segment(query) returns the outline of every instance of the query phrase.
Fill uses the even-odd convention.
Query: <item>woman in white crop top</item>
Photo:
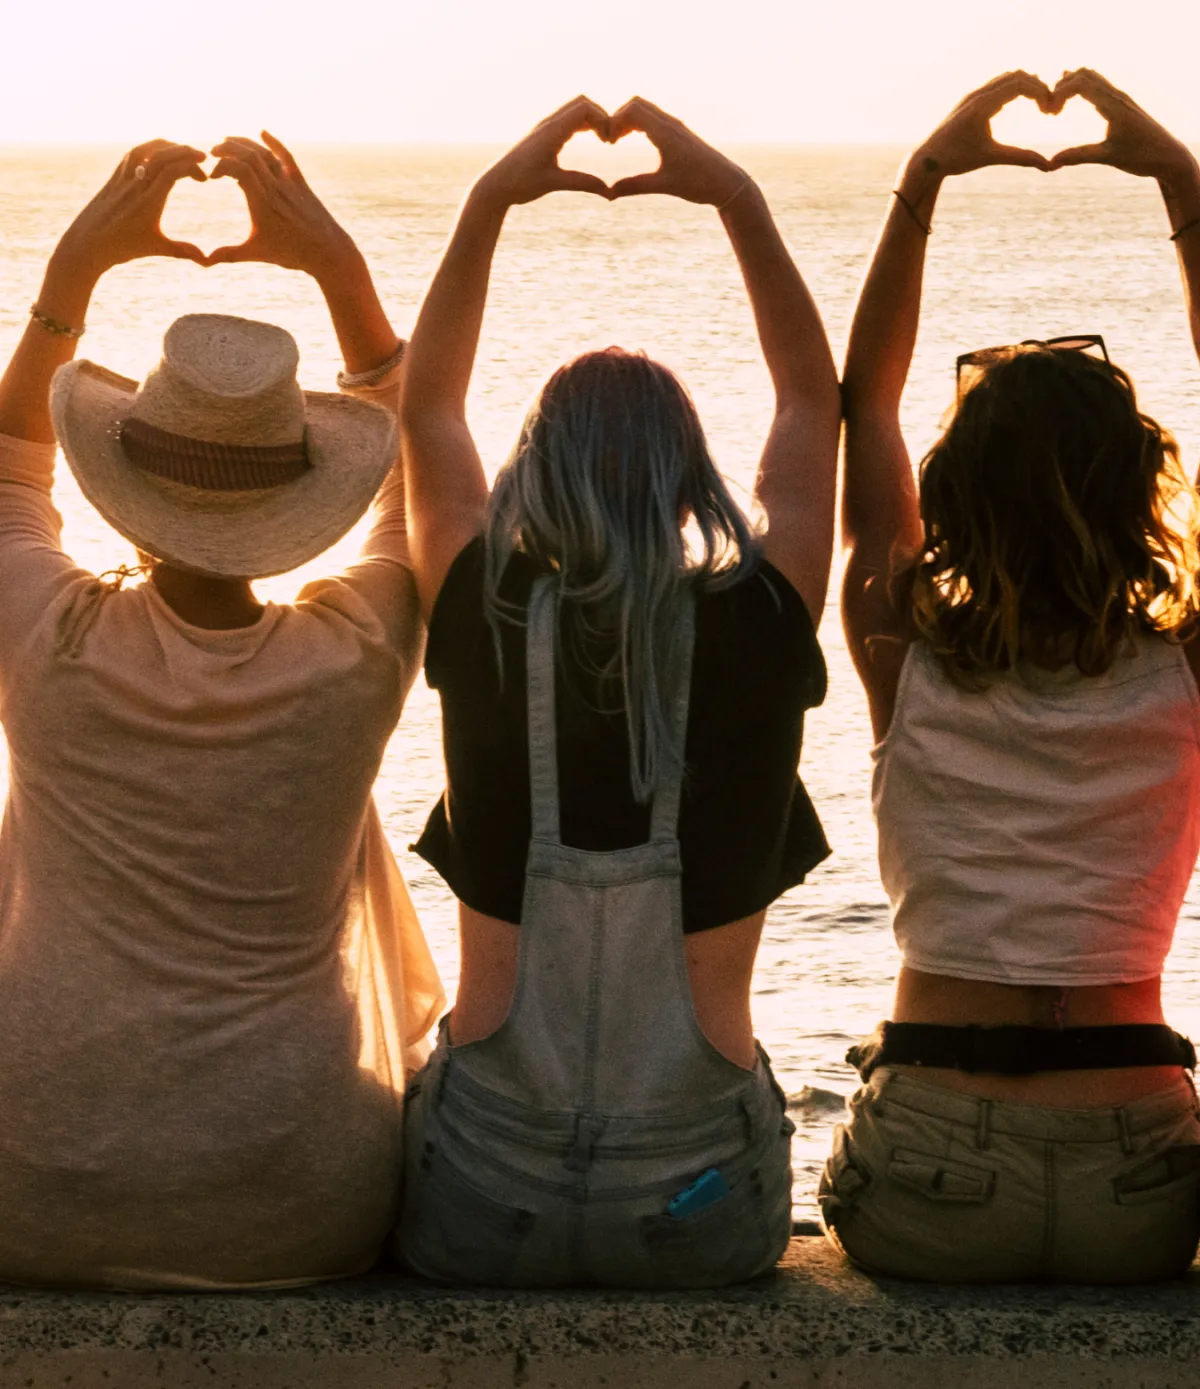
[[[1197,500],[1170,435],[1138,410],[1132,385],[1098,338],[1053,339],[965,354],[958,362],[958,404],[915,480],[897,416],[918,327],[925,248],[942,179],[990,165],[1023,165],[1030,179],[1071,164],[1100,163],[1159,180],[1180,257],[1194,338],[1200,351],[1200,170],[1189,151],[1097,73],[1080,69],[1051,89],[1026,73],[1009,73],[969,96],[905,165],[856,312],[842,385],[847,423],[843,616],[850,648],[867,693],[877,742],[873,793],[883,876],[903,957],[892,1019],[850,1054],[864,1076],[823,1176],[820,1195],[827,1233],[857,1264],[881,1273],[958,1282],[1038,1278],[1131,1283],[1181,1274],[1197,1249],[1200,1123],[1186,1070],[1195,1054],[1163,1021],[1159,979],[1200,841],[1200,657],[1191,636],[1197,612]],[[1046,158],[994,142],[989,121],[1018,96],[1052,114],[1078,94],[1109,121],[1106,141]]]

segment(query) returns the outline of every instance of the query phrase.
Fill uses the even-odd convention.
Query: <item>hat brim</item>
[[[224,492],[187,487],[139,469],[124,455],[119,430],[133,408],[139,384],[85,360],[65,364],[54,376],[50,404],[57,439],[84,496],[113,528],[138,548],[173,565],[210,577],[257,578],[287,572],[316,557],[343,536],[367,510],[396,457],[397,431],[393,417],[379,406],[335,393],[305,392],[305,412],[310,468],[297,480],[264,490]]]

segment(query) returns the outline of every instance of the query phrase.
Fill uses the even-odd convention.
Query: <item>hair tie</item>
[[[893,189],[893,195],[905,209],[913,221],[927,237],[931,235],[932,227],[921,219],[912,203],[897,189]]]

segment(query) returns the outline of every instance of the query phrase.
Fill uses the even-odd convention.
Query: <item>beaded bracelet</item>
[[[1178,240],[1187,232],[1200,225],[1200,217],[1196,217],[1186,223],[1171,235],[1170,240],[1173,242]]]
[[[30,315],[33,321],[52,335],[78,340],[83,336],[86,330],[86,325],[78,328],[74,328],[43,313],[35,302],[30,309]]]
[[[912,203],[896,188],[893,195],[905,209],[914,222],[927,237],[931,235],[932,227],[921,219]]]
[[[338,388],[345,390],[372,387],[381,383],[401,362],[408,346],[406,340],[399,339],[396,347],[388,358],[376,366],[365,371],[357,373],[338,372],[337,379]]]

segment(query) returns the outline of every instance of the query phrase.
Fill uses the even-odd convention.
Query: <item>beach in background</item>
[[[531,396],[553,368],[580,350],[616,343],[645,350],[677,370],[695,396],[715,456],[745,501],[771,413],[770,387],[732,254],[713,210],[656,198],[610,204],[576,195],[558,195],[512,213],[498,254],[471,398],[471,421],[489,470],[504,461]],[[1049,176],[999,168],[951,182],[944,191],[930,248],[922,330],[904,407],[913,458],[930,445],[953,394],[955,355],[973,348],[1067,333],[1104,333],[1112,358],[1132,373],[1144,407],[1177,434],[1190,472],[1200,463],[1200,370],[1191,349],[1165,216],[1153,184],[1090,167]],[[808,721],[801,770],[835,852],[829,860],[771,908],[755,977],[755,1026],[789,1095],[795,1120],[796,1214],[812,1218],[816,1178],[854,1074],[842,1061],[847,1045],[887,1013],[897,960],[878,877],[868,796],[871,742],[865,706],[841,638],[836,567],[820,634],[831,672],[827,701]],[[297,150],[309,179],[364,248],[398,332],[407,333],[464,191],[492,155],[485,149],[378,148]],[[202,270],[185,262],[146,260],[106,276],[94,301],[81,354],[139,380],[158,358],[163,330],[178,314],[208,310],[268,319],[289,329],[300,343],[302,384],[332,390],[339,359],[324,304],[306,277],[252,264]],[[732,151],[760,181],[821,310],[840,361],[857,291],[892,185],[901,150],[772,147]],[[6,358],[22,329],[48,253],[69,220],[109,173],[119,150],[0,149],[0,354]],[[451,995],[457,971],[453,902],[441,881],[409,850],[442,786],[437,700],[419,679],[384,761],[375,795]],[[234,183],[182,184],[167,210],[166,229],[208,248],[243,238],[249,221]],[[1193,883],[1166,975],[1167,1014],[1180,1030],[1200,1032],[1200,897]],[[132,560],[129,549],[82,500],[63,467],[56,491],[69,551],[98,572]],[[304,581],[353,559],[357,532],[312,567],[259,585],[261,596],[287,602]]]

